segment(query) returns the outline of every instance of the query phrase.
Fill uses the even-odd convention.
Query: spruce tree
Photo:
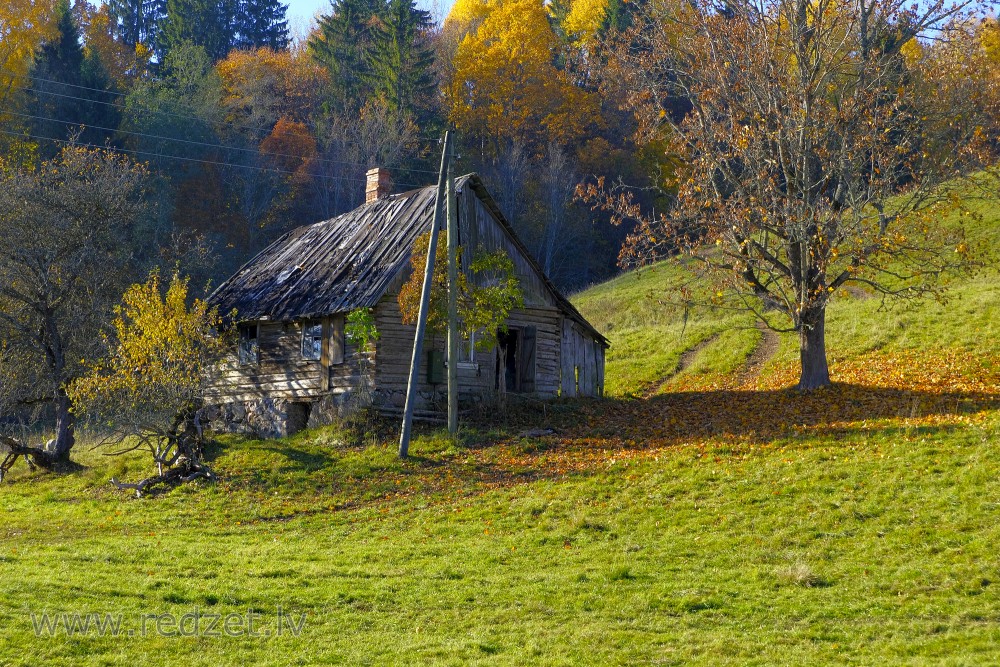
[[[368,84],[374,28],[386,11],[385,0],[333,0],[331,13],[320,17],[317,30],[309,40],[308,47],[313,57],[329,70],[335,96],[334,105],[345,111],[360,108],[371,91]]]
[[[390,0],[384,15],[373,29],[372,47],[368,54],[368,66],[364,71],[364,76],[373,92],[383,97],[390,109],[397,113],[409,115],[416,119],[423,115],[428,109],[435,81],[431,73],[433,55],[426,38],[434,25],[429,12],[417,9],[414,0]]]
[[[123,43],[133,47],[139,44],[143,44],[151,48],[155,48],[159,27],[166,11],[166,0],[107,0],[109,13],[115,23],[114,32],[116,38]]]
[[[237,6],[235,0],[166,0],[166,16],[162,24],[157,53],[158,59],[162,62],[169,51],[186,42],[202,47],[213,61],[218,61],[225,57],[234,46],[236,33],[235,24]]]
[[[57,5],[57,32],[54,38],[42,46],[31,71],[32,81],[31,92],[27,99],[27,115],[31,116],[29,123],[33,134],[56,140],[64,140],[79,131],[79,141],[87,143],[103,143],[111,134],[110,130],[99,130],[94,127],[115,128],[119,119],[114,108],[106,104],[109,98],[100,91],[109,90],[109,79],[96,53],[85,55],[81,43],[80,32],[70,8],[69,0],[60,0]],[[53,155],[60,149],[57,142],[45,148],[47,155]]]
[[[279,51],[287,49],[289,43],[288,24],[286,16],[287,6],[278,0],[241,0],[238,9],[236,21],[237,36],[236,47],[244,49],[266,47]]]

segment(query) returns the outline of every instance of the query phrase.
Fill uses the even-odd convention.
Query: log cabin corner
[[[206,391],[206,403],[215,406],[216,421],[225,429],[248,431],[264,437],[284,436],[308,426],[324,424],[349,410],[367,404],[387,413],[402,411],[416,327],[403,324],[397,297],[409,274],[413,244],[433,223],[436,187],[432,186],[389,196],[390,182],[384,169],[369,170],[365,205],[332,219],[291,230],[249,261],[211,295],[209,302],[223,314],[236,313],[231,325],[238,328],[238,348],[214,370]],[[467,405],[495,397],[502,381],[507,392],[544,398],[603,395],[606,340],[553,285],[519,240],[477,174],[456,178],[459,244],[467,249],[504,250],[513,261],[524,296],[524,306],[512,311],[496,346],[485,353],[463,344],[458,361],[460,401]],[[445,340],[428,332],[421,361],[418,409],[426,415],[443,411],[446,391]],[[373,352],[364,353],[344,338],[345,317],[358,308],[372,308],[379,337]],[[463,252],[460,270],[468,272],[471,252]]]

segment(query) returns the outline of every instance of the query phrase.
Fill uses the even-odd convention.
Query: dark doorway
[[[499,331],[497,342],[498,352],[496,362],[497,389],[500,389],[500,382],[504,380],[506,392],[518,392],[517,369],[518,329],[510,328],[506,331]]]
[[[496,375],[497,380],[496,389],[500,389],[501,377],[507,392],[520,393],[530,393],[535,391],[535,361],[536,331],[535,327],[510,327],[506,332],[502,331],[498,332],[497,342]]]
[[[286,434],[290,436],[307,428],[312,405],[308,402],[290,402],[286,407]]]

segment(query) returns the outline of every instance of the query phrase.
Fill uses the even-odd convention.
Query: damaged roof
[[[209,298],[209,303],[225,315],[235,310],[238,321],[287,321],[319,317],[376,305],[398,274],[408,266],[416,238],[430,229],[434,215],[436,185],[369,202],[336,218],[292,230],[273,242],[217,288]],[[477,175],[471,174],[455,179],[458,191],[468,184],[536,271],[563,311],[607,346],[608,340],[594,329],[548,279],[520,241]]]

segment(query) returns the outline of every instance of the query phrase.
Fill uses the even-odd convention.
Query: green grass
[[[685,317],[685,308],[675,290],[692,279],[682,265],[671,261],[628,273],[575,296],[573,301],[588,320],[609,337],[612,343],[606,357],[606,392],[614,397],[637,394],[676,371],[682,354],[713,336],[721,337],[701,351],[697,365],[688,370],[701,373],[728,372],[740,366],[758,336],[752,328],[752,318],[744,313],[692,306]]]
[[[289,443],[232,442],[219,451],[215,466],[232,481],[213,486],[186,486],[153,500],[128,500],[100,485],[99,466],[74,476],[22,476],[3,490],[4,537],[0,553],[2,664],[104,665],[129,663],[153,654],[158,664],[681,664],[991,664],[1000,659],[1000,555],[995,548],[1000,536],[1000,452],[996,418],[956,431],[864,429],[836,441],[808,436],[783,438],[756,449],[678,447],[650,460],[614,462],[596,469],[489,486],[461,448],[449,454],[437,438],[422,438],[414,447],[418,460],[399,464],[386,447],[346,450],[304,437]],[[239,638],[131,637],[33,637],[31,612],[120,612],[125,628],[138,629],[144,614],[260,612],[260,627],[272,630],[276,608],[307,617],[300,637]],[[451,467],[453,484],[397,498],[391,495],[397,479]]]
[[[109,487],[110,476],[133,479],[150,471],[139,455],[111,458],[81,446],[74,455],[83,469],[69,474],[16,472],[0,488],[0,665],[314,665],[450,665],[821,664],[992,665],[1000,661],[1000,374],[1000,281],[992,271],[956,284],[949,304],[923,303],[884,311],[877,300],[839,299],[831,307],[827,329],[834,373],[874,367],[912,349],[930,354],[926,368],[895,368],[885,383],[843,385],[805,399],[788,391],[712,390],[712,379],[740,371],[760,336],[744,315],[693,311],[687,323],[665,289],[685,279],[682,266],[663,264],[594,288],[574,298],[580,309],[612,339],[607,372],[610,399],[558,402],[513,410],[495,423],[472,425],[455,444],[435,430],[421,432],[406,463],[396,459],[391,424],[374,441],[331,426],[273,442],[224,437],[209,452],[220,482],[185,485],[142,501]],[[124,631],[137,631],[148,614],[192,614],[253,614],[267,637],[157,636],[147,618],[147,636],[34,636],[32,613],[120,613]],[[958,370],[989,385],[977,392],[898,384],[936,372],[934,351],[967,353],[979,363]],[[711,339],[666,392],[647,400],[632,398],[674,371],[684,350]],[[788,337],[763,372],[777,378],[795,364],[795,340]],[[274,636],[277,609],[306,617],[300,635]],[[995,239],[996,218],[985,203],[975,234]],[[539,425],[556,427],[555,436],[530,438],[518,434]]]

